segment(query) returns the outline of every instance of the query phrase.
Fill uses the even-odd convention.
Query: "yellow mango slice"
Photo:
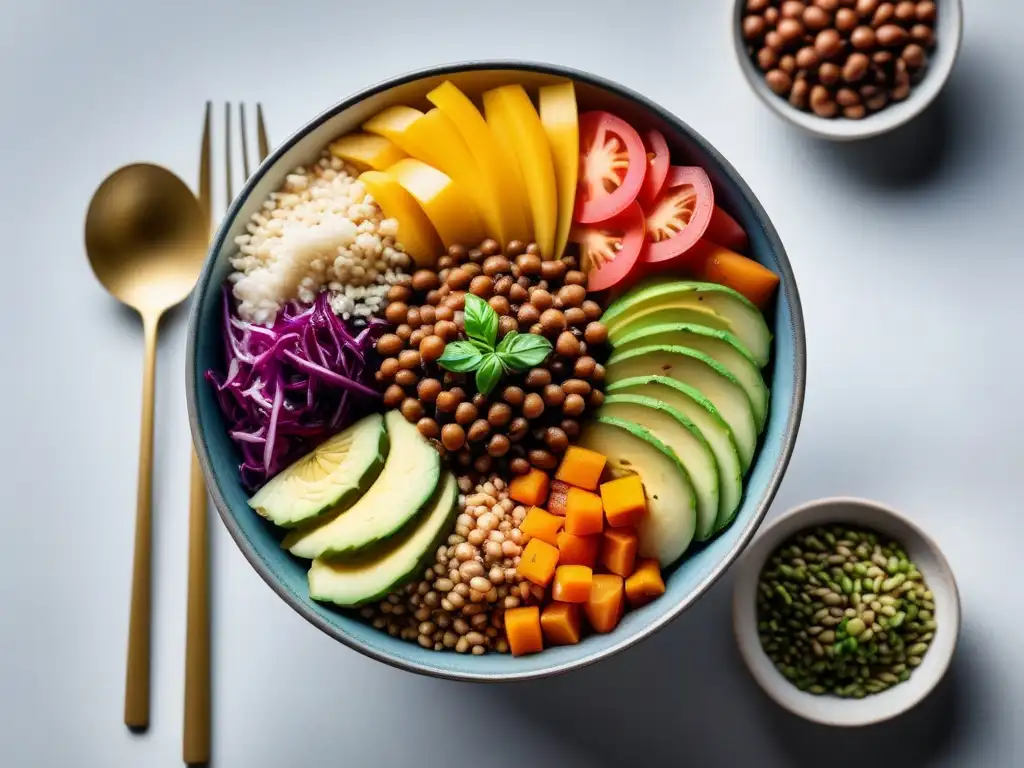
[[[482,181],[479,168],[470,150],[455,124],[440,109],[434,108],[425,113],[408,127],[408,137],[421,149],[414,155],[449,176],[464,193],[470,196],[474,203],[478,217],[482,220],[488,236],[501,240],[501,223],[497,192]],[[467,242],[463,245],[471,246],[477,244]]]
[[[558,203],[555,172],[548,138],[526,91],[521,85],[513,84],[485,92],[483,98],[488,123],[503,127],[495,132],[510,142],[511,156],[518,163],[526,189],[533,228],[533,238],[540,249],[542,258],[550,260],[555,258],[555,245],[558,220]]]
[[[389,172],[372,170],[361,174],[359,178],[388,218],[394,218],[398,221],[399,229],[396,239],[419,267],[432,267],[441,251],[442,246],[433,225],[413,196]]]
[[[363,133],[352,133],[337,139],[328,146],[332,155],[349,163],[361,171],[372,170],[384,170],[408,155],[389,139],[379,135]]]
[[[480,170],[481,182],[496,193],[499,205],[501,243],[506,245],[513,240],[527,241],[529,237],[526,208],[526,192],[509,159],[501,149],[493,133],[472,101],[450,81],[446,81],[427,94],[427,98],[453,121],[464,139]]]
[[[431,222],[445,247],[455,244],[470,246],[481,242],[485,236],[483,227],[468,196],[450,177],[420,160],[407,157],[392,166],[387,171],[415,199]]]
[[[549,141],[554,167],[558,201],[558,219],[555,239],[554,258],[560,258],[565,249],[572,223],[579,159],[579,143],[578,112],[573,82],[567,82],[541,87],[539,91],[539,118]]]
[[[529,189],[523,176],[519,161],[516,157],[515,142],[512,135],[512,121],[507,119],[503,101],[487,97],[491,92],[485,92],[482,99],[484,108],[485,118],[494,135],[498,142],[500,148],[510,160],[505,161],[513,167],[518,178],[518,182],[529,195]],[[527,227],[530,240],[533,240],[534,232],[533,214],[529,203],[525,209]]]
[[[420,110],[402,105],[398,105],[387,108],[362,124],[362,128],[365,132],[381,136],[388,139],[409,155],[416,156],[419,149],[407,134],[409,127],[424,114]]]

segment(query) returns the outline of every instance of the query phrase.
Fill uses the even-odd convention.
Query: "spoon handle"
[[[184,763],[191,764],[208,764],[210,757],[210,679],[208,561],[207,491],[196,453],[193,448],[191,466],[189,532],[185,704],[183,747]]]
[[[140,448],[138,471],[138,490],[128,647],[124,722],[130,729],[145,730],[149,724],[150,686],[151,563],[152,539],[152,514],[151,503],[156,352],[159,315],[143,314],[145,347]]]

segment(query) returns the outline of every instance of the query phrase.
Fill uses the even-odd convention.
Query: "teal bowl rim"
[[[548,677],[579,669],[623,651],[668,625],[708,591],[734,562],[749,543],[771,505],[789,463],[801,421],[806,379],[806,339],[800,298],[787,253],[764,208],[733,166],[700,134],[677,116],[639,93],[600,76],[556,64],[495,59],[444,64],[413,71],[387,79],[359,91],[321,113],[292,134],[275,149],[246,182],[222,220],[214,238],[195,291],[190,312],[186,356],[186,390],[188,414],[193,441],[208,488],[222,522],[249,563],[265,581],[296,612],[320,630],[354,650],[399,669],[438,678],[462,681],[508,682]],[[214,475],[203,429],[198,420],[196,359],[199,311],[209,290],[216,257],[224,246],[233,222],[263,176],[297,143],[323,123],[365,99],[386,90],[424,78],[481,70],[516,70],[569,78],[626,98],[660,118],[710,156],[754,212],[767,238],[781,274],[781,288],[788,302],[793,340],[793,391],[778,458],[758,506],[732,548],[690,593],[642,629],[602,650],[582,654],[579,658],[524,672],[496,673],[477,673],[425,665],[364,646],[312,611],[280,584],[234,518]]]

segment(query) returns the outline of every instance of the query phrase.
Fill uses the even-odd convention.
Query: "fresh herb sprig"
[[[464,330],[468,339],[448,343],[438,361],[442,367],[451,372],[466,373],[475,372],[476,389],[484,395],[490,394],[503,375],[512,372],[520,372],[543,363],[552,351],[552,343],[542,336],[534,334],[521,334],[516,331],[510,331],[498,342],[498,315],[488,303],[476,295],[467,293],[465,297],[464,318]]]

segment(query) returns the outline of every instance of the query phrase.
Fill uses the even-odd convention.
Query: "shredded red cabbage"
[[[206,371],[206,378],[214,387],[220,407],[229,423],[229,435],[240,448],[243,459],[239,469],[244,486],[254,491],[320,441],[342,429],[381,399],[379,393],[369,385],[375,367],[368,359],[387,324],[374,318],[362,329],[351,328],[333,313],[326,293],[321,293],[312,306],[293,302],[283,308],[272,327],[254,325],[235,316],[229,287],[223,289],[223,331],[226,363],[225,372]]]

